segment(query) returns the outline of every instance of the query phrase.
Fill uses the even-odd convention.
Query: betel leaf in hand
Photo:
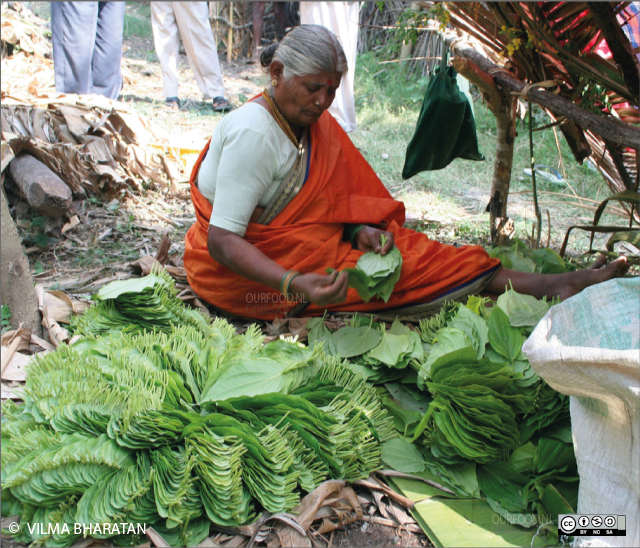
[[[511,326],[507,315],[500,307],[495,306],[488,321],[488,325],[489,329],[488,334],[489,341],[494,350],[513,363],[520,353],[523,343],[523,339],[519,330]]]
[[[343,270],[348,273],[349,278],[348,283],[349,287],[356,289],[357,292],[364,302],[368,302],[375,295],[371,287],[374,285],[370,277],[361,270],[357,268],[348,268]]]
[[[349,287],[355,288],[362,299],[367,302],[373,297],[378,297],[387,303],[400,276],[402,264],[402,255],[395,245],[386,255],[370,251],[362,255],[353,269],[345,269],[349,275]],[[381,234],[381,246],[385,245],[387,241],[386,235]]]

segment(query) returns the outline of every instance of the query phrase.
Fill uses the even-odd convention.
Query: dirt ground
[[[392,546],[414,547],[433,546],[425,535],[418,535],[409,531],[365,522],[357,522],[335,532],[332,542],[332,546],[340,548],[394,547]]]

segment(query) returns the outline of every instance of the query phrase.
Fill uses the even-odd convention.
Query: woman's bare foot
[[[622,256],[610,263],[606,264],[606,257],[600,256],[593,265],[591,269],[573,272],[562,275],[567,277],[557,293],[558,297],[562,299],[568,298],[578,293],[587,287],[615,278],[623,276],[628,271],[629,267],[626,257]],[[562,283],[559,278],[555,282]]]
[[[544,298],[555,298],[566,299],[578,293],[587,287],[624,275],[630,269],[626,257],[621,257],[605,265],[606,257],[598,258],[591,269],[559,274],[545,274],[520,272],[504,268],[500,269],[496,275],[487,286],[486,291],[499,295],[503,293],[509,287],[520,293],[531,295],[539,299]]]

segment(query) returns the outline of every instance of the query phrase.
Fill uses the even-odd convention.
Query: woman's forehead
[[[321,72],[306,75],[298,78],[304,82],[318,85],[337,86],[339,85],[342,77],[342,73],[338,72],[331,72],[319,71]]]

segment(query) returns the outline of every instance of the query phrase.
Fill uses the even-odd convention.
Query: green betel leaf
[[[324,343],[324,350],[329,354],[337,354],[337,349],[331,331],[326,326],[323,318],[313,318],[307,323],[308,333],[308,344],[310,348],[313,348],[318,341]]]
[[[392,294],[396,284],[399,280],[401,275],[401,261],[395,271],[390,274],[382,283],[375,286],[375,295],[387,303]],[[399,251],[395,248],[389,253],[397,252],[398,255],[400,255]]]
[[[413,350],[414,342],[405,335],[394,335],[390,333],[383,333],[379,344],[368,352],[368,356],[377,360],[390,367],[397,367],[403,355]],[[403,365],[406,367],[406,363]]]
[[[166,285],[166,281],[160,276],[154,274],[150,274],[145,277],[114,281],[100,289],[95,296],[95,300],[103,301],[115,299],[122,295],[130,293],[134,294],[143,292],[144,290],[152,288],[157,284]]]
[[[570,504],[559,492],[553,484],[548,484],[544,490],[541,497],[541,501],[548,514],[555,516],[562,514],[571,514],[575,513],[575,509]]]
[[[463,358],[466,360],[475,360],[477,357],[477,352],[467,334],[458,328],[446,327],[439,330],[436,336],[436,344],[433,345],[432,349],[427,358],[421,365],[419,377],[425,378],[429,378],[431,368],[438,359],[446,355],[458,351],[462,352],[451,357],[452,359]]]
[[[202,401],[210,401],[223,400],[234,397],[245,396],[252,396],[281,391],[286,385],[284,374],[288,364],[265,358],[247,358],[230,364],[224,372],[202,397]]]
[[[488,326],[485,320],[465,306],[460,305],[456,315],[450,325],[463,331],[468,335],[473,344],[476,349],[478,359],[482,358],[485,353],[486,345],[488,342]]]
[[[542,248],[531,251],[531,255],[541,268],[541,272],[546,274],[557,273],[563,273],[568,271],[565,262],[559,254],[555,250],[548,248]]]
[[[515,327],[526,326],[535,326],[546,313],[549,309],[549,305],[543,300],[539,300],[532,296],[520,294],[510,289],[498,298],[496,305],[506,313],[509,318],[510,325]]]
[[[364,302],[368,302],[372,298],[374,294],[370,289],[372,282],[371,278],[363,271],[357,268],[350,268],[343,270],[348,273],[349,278],[348,282],[348,286],[355,289]]]
[[[357,268],[359,269],[371,278],[383,278],[394,272],[396,266],[396,256],[389,253],[385,255],[371,251],[369,251],[361,256],[357,263]]]
[[[416,446],[401,438],[394,438],[384,443],[381,447],[381,457],[383,462],[388,466],[396,471],[410,474],[415,473],[423,472],[426,465],[424,458]]]
[[[528,504],[522,495],[523,489],[529,481],[527,477],[518,473],[507,464],[502,462],[493,462],[478,468],[477,473],[478,481],[481,491],[488,497],[496,501],[505,509],[512,512],[522,512],[526,511]]]
[[[525,474],[534,472],[534,457],[537,450],[536,446],[530,442],[527,443],[519,447],[512,453],[507,462],[516,472]]]
[[[382,338],[382,334],[378,330],[371,327],[362,326],[356,328],[346,327],[336,331],[333,335],[333,339],[339,356],[343,358],[351,358],[365,353],[377,346]]]
[[[355,269],[346,269],[350,274],[349,286],[355,288],[366,303],[371,297],[376,296],[387,303],[401,274],[402,256],[399,250],[395,247],[385,255],[371,251],[362,255],[358,261]],[[387,239],[383,234],[381,240],[382,246]]]
[[[389,412],[393,419],[394,427],[403,435],[408,436],[412,435],[413,431],[420,421],[421,417],[421,413],[418,411],[413,411],[405,409],[399,406],[392,398],[381,396],[381,401],[384,408]]]
[[[566,443],[558,439],[546,438],[541,438],[538,443],[537,468],[537,473],[543,473],[550,470],[558,470],[566,466],[575,464],[575,457],[573,443]]]
[[[487,502],[493,511],[502,516],[503,516],[508,523],[529,529],[535,527],[539,527],[539,519],[535,514],[529,513],[516,513],[509,511],[503,507],[500,503],[489,497],[486,498]]]
[[[454,465],[449,465],[434,458],[431,454],[427,453],[425,457],[426,464],[430,471],[441,478],[445,484],[450,487],[459,495],[465,497],[480,497],[476,469],[476,463],[472,461],[466,461],[458,463]]]
[[[489,341],[494,350],[506,358],[512,363],[520,353],[523,343],[523,339],[519,330],[511,326],[507,315],[500,307],[495,306],[489,319],[488,324],[489,329],[488,334]]]
[[[410,328],[405,325],[396,317],[389,331],[392,335],[404,335],[412,332]]]

